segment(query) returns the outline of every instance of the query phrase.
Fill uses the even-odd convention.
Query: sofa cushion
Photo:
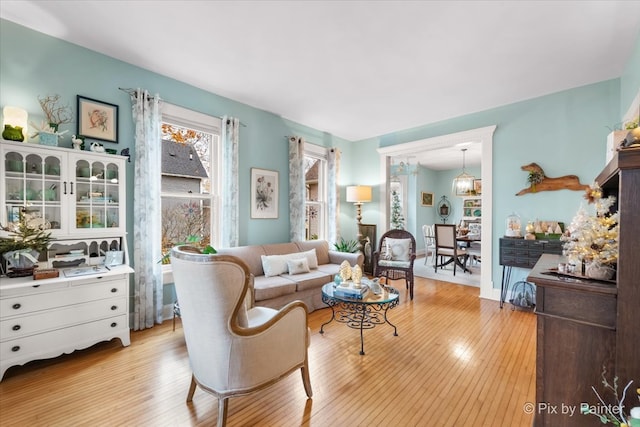
[[[410,239],[403,239],[385,238],[386,247],[386,251],[387,255],[391,254],[391,261],[410,261],[410,254],[409,254],[411,242]]]
[[[294,243],[278,243],[274,244],[261,245],[265,255],[285,255],[297,252],[299,252],[298,246]]]
[[[410,266],[410,261],[403,261],[383,260],[379,260],[378,263],[380,266],[389,267],[409,268]]]
[[[286,255],[262,255],[261,258],[262,266],[264,273],[266,277],[278,276],[279,275],[287,272],[288,270],[287,262],[288,258]]]
[[[314,250],[303,252],[297,252],[289,254],[277,255],[261,255],[262,268],[265,276],[270,277],[290,272],[290,268],[288,264],[288,260],[305,259],[307,263],[307,269],[317,269],[318,263]]]
[[[328,264],[330,263],[329,254],[329,249],[328,242],[324,240],[310,240],[308,241],[304,241],[296,242],[299,251],[307,251],[315,249],[318,265]]]
[[[258,276],[254,278],[255,301],[257,302],[262,300],[266,300],[289,294],[295,293],[296,289],[296,282],[284,276],[276,276],[270,277],[262,276]]]
[[[296,283],[296,289],[298,292],[303,291],[309,289],[317,288],[319,293],[321,287],[325,284],[331,282],[333,276],[319,270],[311,270],[311,272],[294,275],[282,275],[283,278],[288,278]]]
[[[221,255],[231,255],[241,258],[248,266],[251,273],[255,276],[262,276],[264,273],[261,260],[261,256],[266,254],[262,246],[256,245],[252,246],[244,246],[229,248],[222,248],[217,250],[217,253]]]
[[[296,275],[304,273],[308,273],[310,270],[308,261],[306,257],[301,258],[287,259],[287,264],[289,275]]]
[[[332,280],[335,275],[339,273],[340,265],[336,264],[326,264],[322,265],[319,265],[317,270],[327,275],[330,279],[327,283]]]

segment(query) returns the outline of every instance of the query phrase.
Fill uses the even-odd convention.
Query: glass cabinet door
[[[104,159],[82,158],[76,157],[74,161],[75,175],[75,221],[74,228],[79,229],[118,229],[123,222],[122,217],[124,213],[120,205],[120,201],[123,194],[122,187],[119,177],[122,164],[116,161],[111,162]]]
[[[60,230],[62,226],[62,204],[61,200],[62,178],[62,163],[61,156],[44,152],[40,153],[31,153],[27,151],[8,150],[4,152],[5,180],[3,191],[5,210],[4,214],[7,224],[18,223],[21,211],[25,213],[31,227],[38,227],[44,229]]]

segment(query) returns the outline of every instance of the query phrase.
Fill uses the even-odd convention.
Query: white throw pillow
[[[261,255],[261,258],[264,274],[267,277],[277,276],[284,273],[288,272],[287,259],[287,255]]]
[[[292,254],[283,255],[287,260],[291,259],[295,259],[306,258],[310,269],[318,269],[318,262],[316,254],[315,248],[308,251],[303,252],[291,253]]]
[[[385,240],[387,248],[386,253],[391,255],[391,260],[396,261],[410,261],[410,256],[409,252],[410,248],[410,239],[400,239],[386,238]]]
[[[310,271],[308,261],[306,257],[305,258],[291,259],[288,260],[287,263],[289,274],[293,275],[305,273],[309,273]]]
[[[318,262],[317,258],[316,249],[315,248],[308,251],[304,252],[303,253],[307,259],[308,263],[310,269],[317,269],[318,267]]]

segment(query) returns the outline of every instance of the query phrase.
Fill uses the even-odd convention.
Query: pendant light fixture
[[[466,173],[465,168],[465,153],[468,149],[464,148],[461,150],[463,155],[463,160],[462,173],[456,177],[453,181],[453,190],[456,196],[466,196],[470,195],[473,188],[474,182],[474,176]]]

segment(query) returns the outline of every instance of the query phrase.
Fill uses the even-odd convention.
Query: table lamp
[[[360,225],[362,217],[361,210],[362,204],[366,202],[370,202],[372,199],[372,188],[369,186],[365,186],[358,185],[354,186],[348,186],[346,190],[346,201],[354,203],[356,207],[356,216],[357,224]]]

